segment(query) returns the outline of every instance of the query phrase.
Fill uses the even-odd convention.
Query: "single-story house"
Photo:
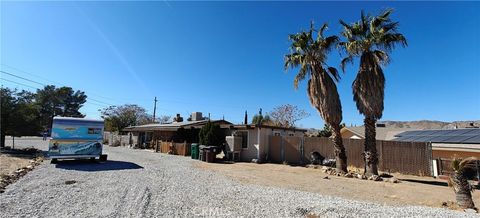
[[[238,153],[241,161],[245,161],[249,162],[255,159],[263,161],[268,154],[270,139],[269,141],[270,136],[290,136],[303,137],[307,130],[298,128],[290,128],[274,126],[264,125],[231,125],[230,128],[231,136],[226,136],[227,146],[227,150]]]
[[[384,125],[380,124],[377,124],[376,133],[376,139],[379,140],[391,140],[395,138],[395,134],[396,135],[407,131],[416,130],[418,129],[408,128],[398,128],[388,127]],[[364,126],[356,126],[354,127],[346,127],[342,128],[340,132],[341,132],[342,138],[361,139],[365,139],[365,131]]]
[[[394,141],[428,142],[432,142],[432,155],[433,159],[442,158],[450,159],[454,157],[464,158],[469,157],[475,157],[480,158],[480,128],[465,128],[461,129],[435,130],[422,130],[408,131],[395,135]]]
[[[192,143],[198,143],[199,141],[198,137],[200,129],[204,126],[209,122],[220,125],[221,128],[225,130],[225,135],[229,135],[229,130],[231,123],[225,120],[210,120],[202,117],[201,112],[199,116],[192,116],[188,121],[183,121],[183,119],[179,119],[179,114],[176,120],[180,120],[182,121],[169,123],[161,124],[156,123],[136,126],[127,127],[122,131],[128,132],[134,137],[138,137],[138,143],[142,145],[144,144],[148,146],[152,141],[160,140],[165,141],[183,142]],[[199,114],[199,112],[196,112],[191,115]]]

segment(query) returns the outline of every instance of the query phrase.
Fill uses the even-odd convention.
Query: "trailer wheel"
[[[95,161],[95,157],[91,157],[90,160],[90,161],[94,162]]]
[[[107,161],[107,155],[106,154],[102,154],[101,156],[100,154],[99,161],[103,162]]]
[[[51,164],[55,164],[59,162],[58,161],[56,158],[52,158],[54,159],[51,159]]]

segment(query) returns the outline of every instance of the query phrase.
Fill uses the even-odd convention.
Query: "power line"
[[[38,88],[28,85],[20,83],[10,80],[4,78],[0,78],[2,80],[17,84],[18,85],[20,85],[35,89],[39,89]]]
[[[4,73],[14,77],[16,77],[30,82],[44,86],[46,86],[46,85],[32,80],[19,76],[13,74],[0,70],[1,73]]]
[[[3,78],[0,78],[2,80],[17,84],[18,85],[27,87],[35,89],[39,89],[38,87],[34,87],[23,83],[21,83],[14,81]],[[102,107],[105,107],[105,105],[102,105],[91,102],[85,102],[85,104],[89,104],[98,106]]]
[[[28,79],[11,73],[3,71],[4,70],[0,70],[0,72],[11,76],[25,80],[42,86],[47,86],[49,85],[45,84]],[[104,104],[108,106],[112,105],[114,105],[103,101],[102,101],[95,99],[92,98],[87,96],[88,99],[99,103]],[[24,85],[27,86],[29,85]]]
[[[54,81],[38,75],[36,74],[31,73],[21,69],[5,64],[0,64],[2,65],[20,72],[40,78],[51,83],[51,84],[55,84],[64,86],[68,86],[67,84],[58,82],[59,81]],[[92,92],[87,92],[90,94],[101,98],[108,99],[116,101],[116,99],[102,96]]]

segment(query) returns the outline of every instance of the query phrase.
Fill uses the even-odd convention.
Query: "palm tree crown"
[[[347,57],[342,60],[341,65],[342,70],[345,71],[345,65],[352,62],[354,57],[360,57],[360,66],[359,73],[353,84],[354,94],[354,99],[360,112],[373,118],[380,119],[383,111],[384,86],[385,80],[381,66],[389,63],[389,54],[395,47],[398,43],[404,47],[408,45],[405,38],[402,34],[397,32],[399,23],[391,21],[390,16],[393,10],[389,9],[377,16],[365,15],[362,11],[360,20],[350,25],[340,19],[340,22],[344,29],[341,34],[345,37],[346,41],[339,43],[340,47],[347,53]]]
[[[338,71],[332,67],[328,67],[326,63],[328,53],[338,43],[339,39],[337,36],[330,36],[325,38],[323,34],[328,27],[328,24],[323,24],[319,31],[315,30],[312,21],[309,31],[303,31],[299,33],[289,35],[289,39],[292,43],[290,47],[290,54],[285,55],[285,69],[300,67],[299,71],[294,80],[294,86],[296,90],[298,87],[298,83],[313,73],[324,73],[322,72],[314,72],[319,68],[323,68],[324,72],[329,74],[332,79],[338,82],[340,78]],[[314,32],[318,32],[316,40],[313,37]]]

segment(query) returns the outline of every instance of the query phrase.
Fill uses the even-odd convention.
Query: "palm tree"
[[[319,30],[315,30],[312,22],[309,31],[303,31],[299,33],[290,35],[289,39],[292,43],[290,47],[290,53],[285,56],[285,69],[300,67],[294,81],[294,88],[298,90],[298,83],[303,80],[309,77],[307,91],[310,102],[318,111],[320,115],[327,124],[331,126],[333,130],[332,134],[334,139],[334,146],[336,158],[336,167],[339,172],[347,172],[347,159],[345,150],[340,133],[340,124],[342,120],[342,111],[340,99],[337,90],[336,83],[341,79],[338,72],[334,67],[329,67],[326,63],[328,53],[335,47],[339,40],[337,36],[324,37],[323,33],[329,27],[325,23]],[[314,32],[318,32],[315,40],[314,38]]]
[[[341,20],[340,21],[344,28],[341,34],[346,38],[346,42],[339,42],[340,47],[345,50],[348,56],[342,60],[341,65],[343,71],[345,71],[345,65],[352,62],[355,57],[360,57],[360,67],[356,77],[352,85],[354,98],[353,98],[360,113],[364,115],[365,137],[364,151],[365,163],[365,175],[378,175],[378,158],[376,148],[376,121],[382,117],[384,106],[384,97],[385,79],[382,66],[388,64],[389,60],[389,54],[398,43],[404,47],[408,45],[404,36],[396,31],[400,23],[391,21],[390,15],[393,11],[389,9],[384,11],[377,16],[365,16],[362,10],[361,20],[352,24],[348,24]]]
[[[449,184],[454,190],[456,197],[457,204],[464,209],[470,208],[468,209],[475,209],[475,206],[472,197],[471,193],[473,190],[467,179],[467,170],[471,169],[476,167],[471,164],[475,161],[477,161],[477,159],[473,157],[467,158],[461,161],[455,158],[452,162],[452,168],[454,172],[449,178]]]

